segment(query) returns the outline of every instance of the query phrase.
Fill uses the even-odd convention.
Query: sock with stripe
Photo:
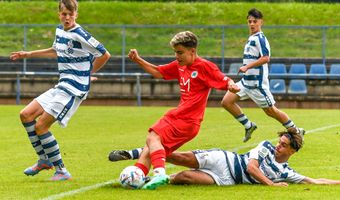
[[[132,160],[133,159],[138,159],[140,156],[143,149],[144,148],[138,148],[130,150],[128,152],[130,155]]]
[[[48,160],[48,157],[46,156],[44,151],[40,140],[38,136],[35,131],[35,127],[36,121],[34,120],[35,121],[24,123],[23,124],[24,128],[25,128],[28,135],[30,141],[37,154],[41,160]]]
[[[251,122],[252,121],[248,120],[247,116],[242,113],[242,114],[236,117],[235,116],[236,120],[237,120],[246,128],[244,129],[249,129],[251,126]]]
[[[55,138],[50,131],[46,133],[38,136],[40,140],[45,153],[47,156],[49,160],[55,167],[57,171],[67,172],[65,171],[67,171],[63,163],[60,152],[58,143],[57,142]]]
[[[282,124],[286,129],[290,128],[291,127],[296,127],[296,126],[293,121],[289,120],[287,122]]]

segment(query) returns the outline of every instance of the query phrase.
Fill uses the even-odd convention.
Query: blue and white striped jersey
[[[72,95],[82,97],[86,96],[90,88],[90,76],[92,68],[92,64],[94,57],[99,57],[105,54],[106,50],[103,45],[94,38],[78,24],[75,27],[67,31],[63,30],[63,26],[59,25],[56,29],[56,34],[54,42],[52,47],[57,53],[58,68],[60,76],[58,84],[55,86],[61,89]]]
[[[256,179],[250,176],[247,172],[247,166],[250,159],[254,159],[258,160],[259,164],[259,168],[264,175],[268,178],[274,182],[280,182],[299,183],[306,177],[299,174],[289,167],[287,162],[283,163],[279,163],[275,161],[275,147],[271,143],[267,141],[263,141],[255,148],[251,150],[245,154],[239,155],[232,152],[226,151],[228,160],[228,165],[232,176],[236,184],[249,183],[259,183]]]
[[[244,49],[243,60],[243,64],[244,66],[257,60],[261,57],[264,56],[270,56],[270,46],[268,41],[264,35],[263,32],[259,32],[254,34],[249,37]],[[244,86],[249,89],[260,88],[269,88],[268,73],[268,65],[267,63],[261,66],[253,67],[251,69],[247,70],[243,77],[241,81]]]

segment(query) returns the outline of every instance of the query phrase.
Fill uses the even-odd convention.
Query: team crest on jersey
[[[99,40],[98,42],[95,38],[91,37],[88,41],[93,47],[97,47],[99,44]]]
[[[68,53],[71,54],[74,52],[73,47],[73,43],[71,39],[69,42],[68,40],[67,47],[68,47],[67,50]]]
[[[264,148],[261,148],[259,151],[259,156],[263,158],[267,156],[269,153],[268,149]]]
[[[198,72],[197,71],[193,71],[191,74],[191,78],[196,78],[198,76]]]

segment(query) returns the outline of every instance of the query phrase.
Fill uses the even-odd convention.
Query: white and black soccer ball
[[[145,176],[142,170],[139,168],[135,166],[128,166],[121,172],[120,177],[120,183],[124,188],[133,189],[138,189],[142,187],[144,185],[145,181]]]

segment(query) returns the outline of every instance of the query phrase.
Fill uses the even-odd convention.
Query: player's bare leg
[[[257,125],[253,122],[250,121],[245,114],[244,115],[240,107],[236,102],[240,100],[240,97],[236,94],[228,91],[223,98],[221,103],[224,108],[231,114],[235,117],[235,119],[239,121],[245,128],[245,135],[243,141],[243,142],[247,142],[251,137],[252,133],[257,129]]]

